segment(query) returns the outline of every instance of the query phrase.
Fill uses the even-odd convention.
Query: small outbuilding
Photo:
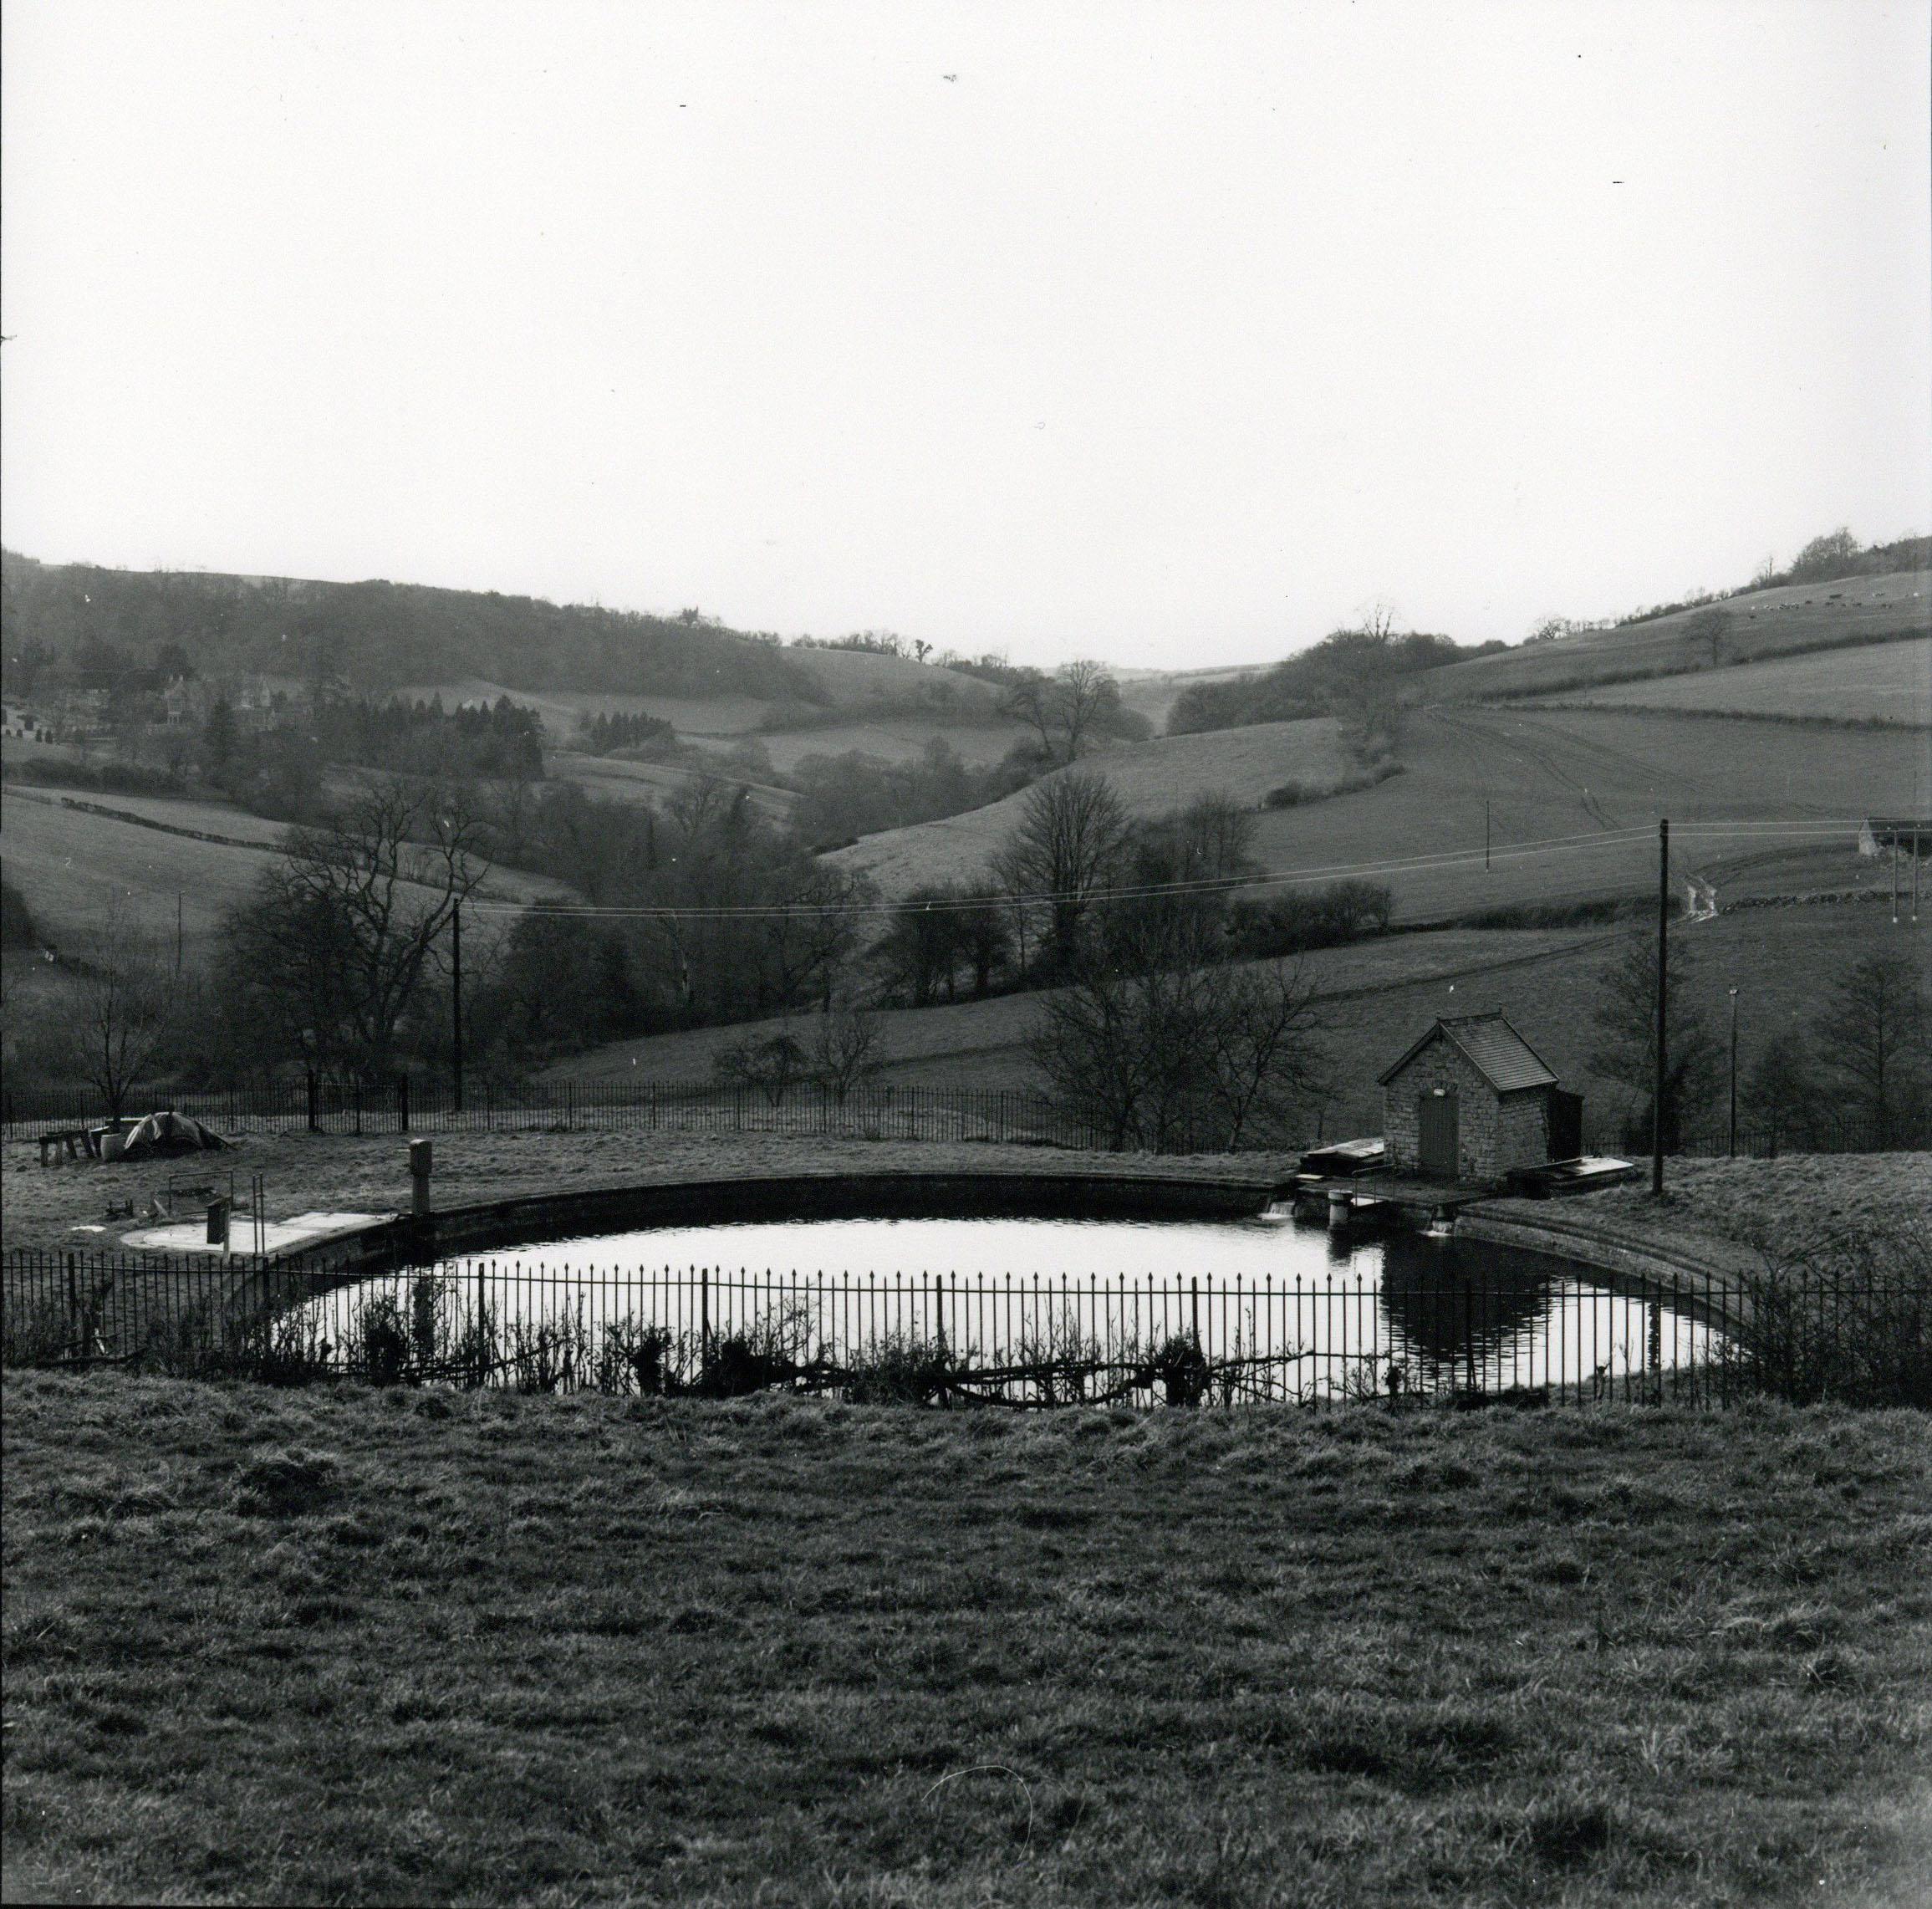
[[[1466,1182],[1500,1183],[1511,1171],[1575,1157],[1581,1152],[1581,1099],[1560,1089],[1557,1076],[1500,1013],[1439,1019],[1379,1079],[1384,1092],[1386,1163],[1391,1171]]]

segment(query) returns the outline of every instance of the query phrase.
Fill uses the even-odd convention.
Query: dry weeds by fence
[[[1922,1238],[1867,1235],[1831,1255],[1685,1295],[1649,1281],[1457,1280],[1392,1288],[1358,1279],[1305,1283],[775,1276],[697,1268],[555,1271],[494,1259],[374,1275],[252,1261],[161,1263],[127,1255],[15,1253],[6,1262],[3,1354],[8,1365],[130,1365],[174,1374],[297,1384],[348,1376],[378,1384],[720,1398],[779,1388],[868,1401],[1034,1408],[1109,1402],[1175,1406],[1371,1398],[1722,1403],[1756,1395],[1868,1405],[1932,1406],[1932,1252]]]

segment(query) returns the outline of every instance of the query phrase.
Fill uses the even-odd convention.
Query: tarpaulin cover
[[[131,1159],[222,1149],[228,1144],[217,1134],[191,1117],[170,1110],[153,1112],[139,1121],[125,1136],[121,1157]]]

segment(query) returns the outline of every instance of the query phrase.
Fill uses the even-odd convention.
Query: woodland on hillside
[[[499,595],[375,581],[342,584],[186,572],[131,572],[77,564],[45,564],[8,551],[0,561],[0,611],[6,628],[5,689],[10,699],[34,696],[55,671],[81,689],[110,689],[130,675],[187,665],[204,676],[266,676],[364,692],[477,677],[524,691],[557,688],[681,697],[752,696],[817,704],[823,697],[813,676],[785,657],[777,636],[732,630],[689,609],[673,618]]]

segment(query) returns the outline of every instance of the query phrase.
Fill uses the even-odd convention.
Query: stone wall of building
[[[1451,1090],[1457,1098],[1458,1178],[1480,1182],[1500,1180],[1511,1167],[1543,1164],[1549,1157],[1547,1095],[1543,1090],[1527,1090],[1500,1098],[1482,1075],[1448,1039],[1439,1037],[1384,1088],[1384,1136],[1389,1165],[1395,1172],[1420,1171],[1418,1100],[1440,1086]]]

